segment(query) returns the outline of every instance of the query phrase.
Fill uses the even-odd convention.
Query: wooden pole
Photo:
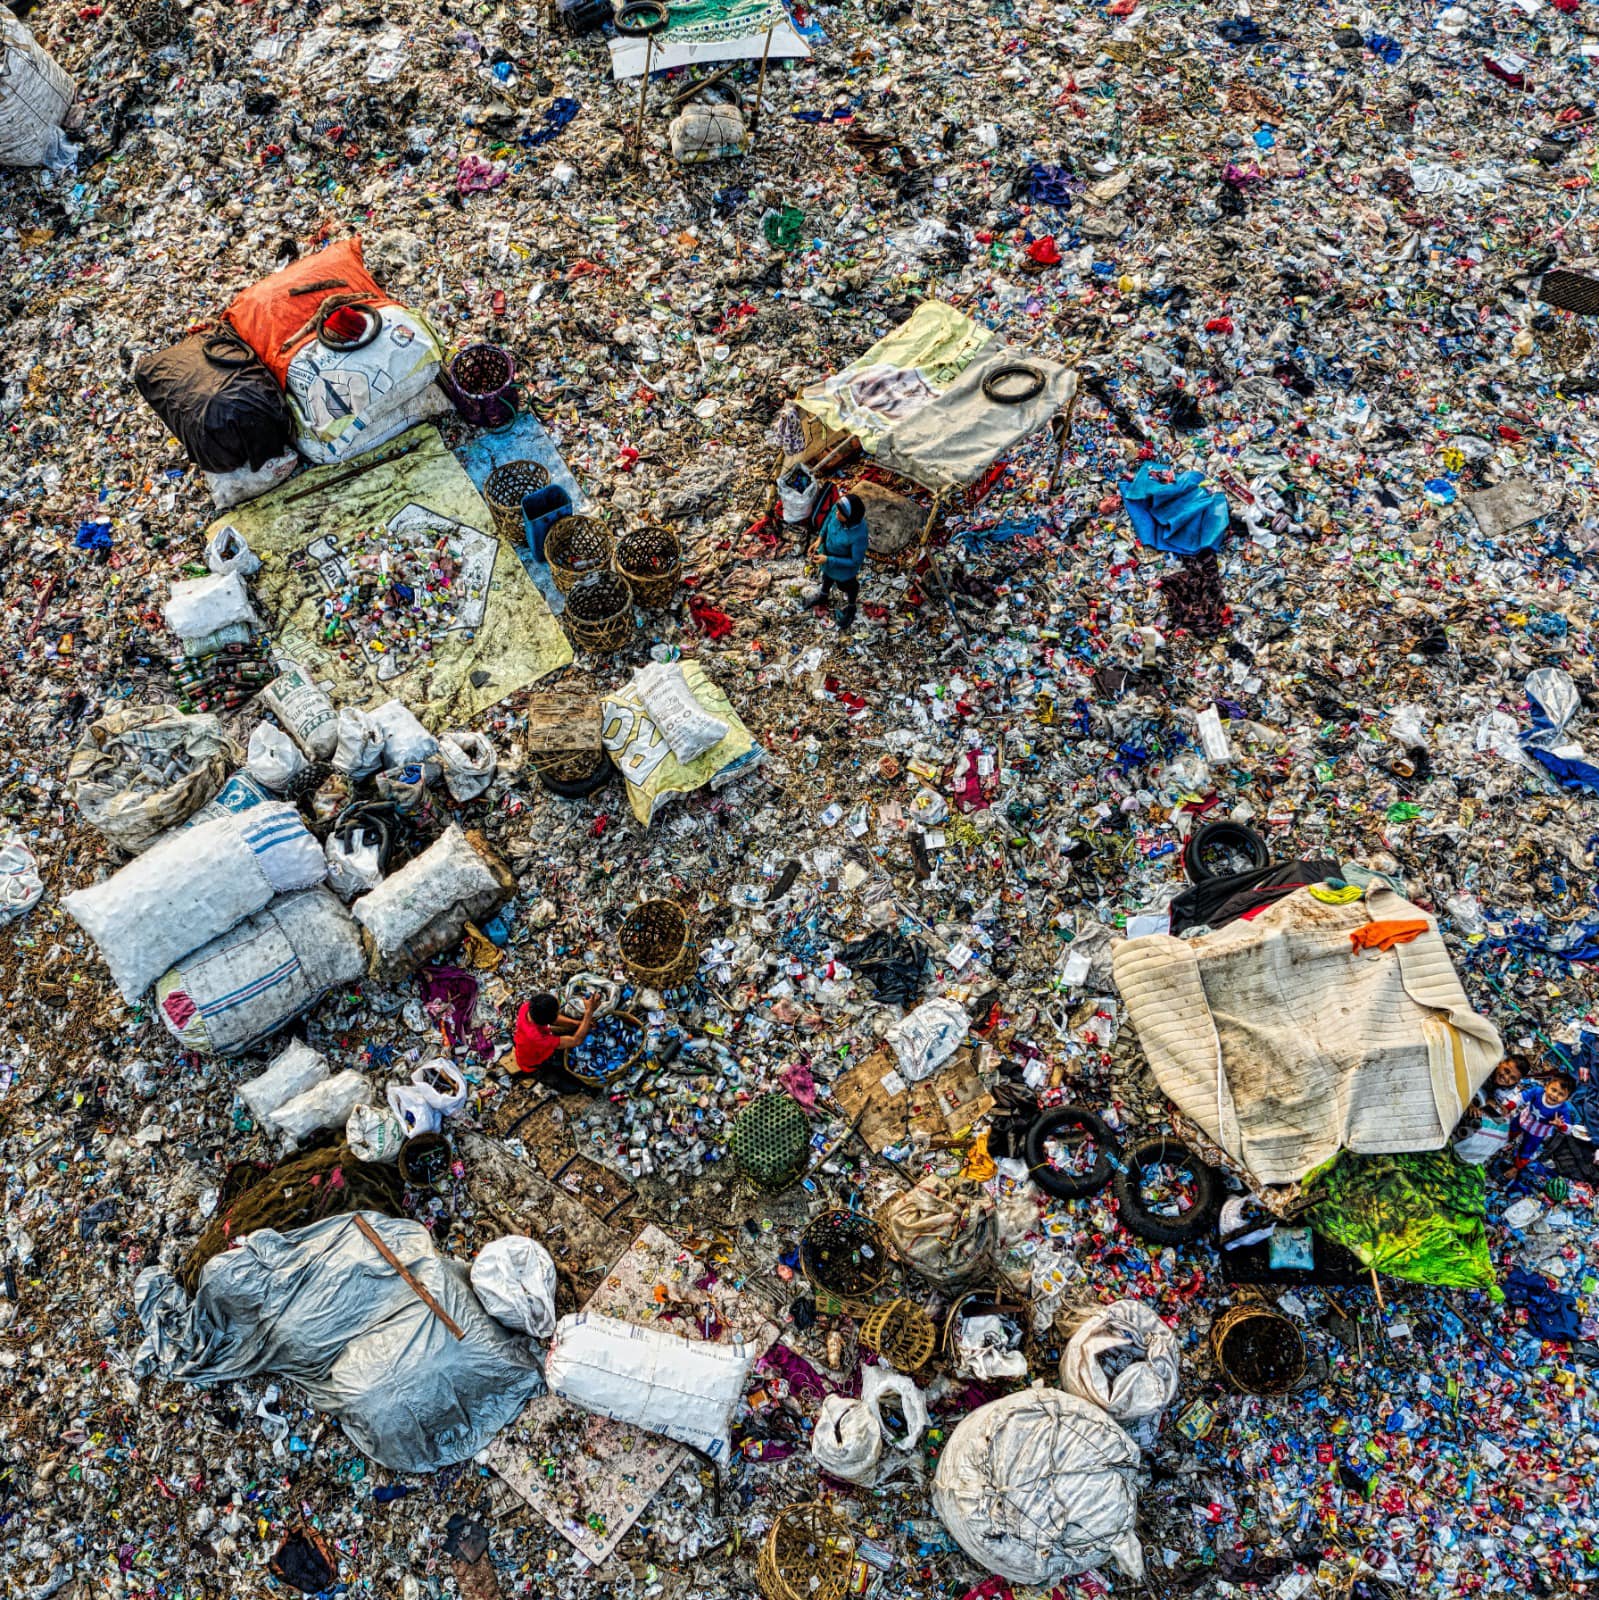
[[[636,164],[642,164],[642,144],[643,126],[649,77],[651,72],[653,55],[653,31],[646,37],[646,61],[641,83],[634,142],[634,159]]]
[[[776,22],[770,24],[766,32],[757,88],[756,103],[751,120],[750,129],[752,144],[759,128],[765,84],[767,76],[768,60],[773,33]]]
[[[457,1341],[464,1339],[464,1332],[433,1296],[399,1260],[361,1213],[355,1213],[355,1222],[358,1229],[402,1279],[412,1291],[444,1325]]]

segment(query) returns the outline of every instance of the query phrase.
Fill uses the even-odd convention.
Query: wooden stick
[[[757,87],[756,101],[750,124],[752,145],[759,128],[765,85],[767,76],[768,58],[776,21],[767,28]]]
[[[1376,1270],[1373,1266],[1370,1270],[1371,1283],[1379,1310],[1385,1315],[1386,1309]]]
[[[464,1334],[459,1325],[452,1319],[435,1298],[397,1258],[362,1214],[355,1213],[355,1222],[358,1229],[397,1273],[412,1291],[443,1323],[456,1340],[464,1340]]]
[[[304,487],[283,495],[276,503],[288,504],[312,495],[318,494],[372,470],[408,456],[421,448],[420,442],[415,442],[391,453],[371,458],[341,473],[336,474],[312,486]]]
[[[646,37],[646,60],[641,82],[634,146],[634,159],[636,164],[642,164],[642,136],[648,84],[653,58],[653,39],[654,35],[653,31]]]

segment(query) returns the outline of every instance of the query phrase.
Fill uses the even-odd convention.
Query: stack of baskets
[[[736,1167],[754,1186],[772,1193],[785,1188],[804,1172],[809,1155],[810,1127],[804,1111],[792,1097],[778,1090],[755,1099],[740,1115],[732,1131],[729,1147]]]
[[[641,903],[627,914],[617,937],[622,963],[637,984],[663,990],[674,988],[690,979],[698,969],[698,950],[685,912],[677,903],[666,900],[650,900]]]
[[[568,590],[564,617],[565,625],[574,645],[595,654],[610,653],[627,646],[636,628],[632,591],[624,580],[613,572],[602,571],[591,574]]]
[[[491,511],[496,531],[501,538],[514,543],[521,541],[524,526],[523,501],[526,495],[546,485],[549,478],[548,470],[539,463],[523,460],[512,460],[495,467],[490,473],[484,485],[483,496]]]
[[[604,525],[591,517],[567,516],[556,522],[546,535],[544,554],[552,579],[560,593],[568,594],[580,578],[605,572],[611,564],[613,552],[612,541]]]
[[[681,573],[681,548],[677,537],[667,529],[644,527],[635,529],[624,535],[615,549],[615,568],[629,584],[639,605],[646,609],[663,609],[670,605]]]
[[[764,1600],[844,1600],[855,1561],[855,1541],[846,1524],[823,1502],[800,1502],[779,1512],[761,1548],[757,1570],[758,1583]]]

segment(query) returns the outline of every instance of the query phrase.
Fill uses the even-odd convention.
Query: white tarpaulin
[[[1252,917],[1186,941],[1162,934],[1123,941],[1112,956],[1116,982],[1160,1087],[1194,1122],[1263,1184],[1294,1183],[1343,1148],[1369,1155],[1440,1149],[1502,1054],[1500,1036],[1490,1022],[1473,1012],[1432,918],[1385,886],[1375,885],[1360,900],[1332,905],[1301,888]],[[1388,950],[1357,947],[1350,936],[1376,922],[1424,923],[1425,932]]]

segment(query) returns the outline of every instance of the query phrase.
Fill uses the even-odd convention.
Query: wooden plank
[[[465,1339],[463,1331],[433,1296],[398,1259],[362,1214],[355,1213],[356,1226],[414,1293],[441,1321],[457,1340]]]

